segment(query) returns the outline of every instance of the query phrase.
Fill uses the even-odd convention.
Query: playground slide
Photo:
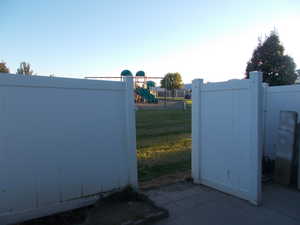
[[[145,100],[146,100],[147,103],[157,103],[158,101],[157,97],[156,99],[155,96],[152,94],[151,94],[149,90],[144,88],[136,88],[136,93],[140,96]]]

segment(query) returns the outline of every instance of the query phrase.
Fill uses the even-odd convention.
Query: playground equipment
[[[135,93],[141,97],[140,103],[141,102],[145,102],[146,101],[148,103],[158,103],[158,99],[152,94],[151,94],[149,89],[141,88],[139,87],[135,89]],[[136,98],[136,102],[140,102],[139,101],[140,98]]]
[[[135,101],[138,103],[158,103],[158,99],[151,92],[151,87],[155,87],[155,82],[147,79],[162,79],[162,77],[149,77],[145,76],[145,72],[143,71],[139,71],[133,76],[130,70],[123,70],[120,75],[119,77],[92,77],[84,77],[87,78],[91,78],[118,79],[123,80],[123,78],[128,76],[133,77],[134,81],[135,91]]]
[[[121,73],[121,77],[126,76],[132,76],[132,75],[131,71],[127,70],[123,70]]]
[[[147,78],[144,71],[139,71],[136,73],[135,80],[135,86],[136,102],[140,102],[154,103],[158,103],[158,99],[150,92],[150,86],[147,85]],[[152,80],[151,82],[154,83],[151,85],[155,86],[155,84]],[[150,82],[149,80],[148,82]]]

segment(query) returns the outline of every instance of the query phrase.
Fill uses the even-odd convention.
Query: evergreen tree
[[[270,86],[279,85],[285,85],[294,84],[296,79],[297,79],[297,75],[295,70],[296,66],[293,59],[289,56],[284,54],[284,47],[280,42],[278,34],[274,31],[272,31],[269,36],[267,36],[263,42],[260,39],[257,47],[254,51],[251,60],[247,63],[246,74],[246,78],[249,78],[249,72],[254,71],[259,71],[263,72],[263,82],[267,82]]]

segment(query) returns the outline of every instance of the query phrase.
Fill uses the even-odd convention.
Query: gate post
[[[267,83],[263,83],[263,101],[262,105],[263,109],[263,116],[262,121],[263,119],[262,125],[262,129],[263,135],[262,133],[263,139],[263,148],[262,153],[263,151],[263,157],[267,155],[268,150],[266,148],[266,130],[267,124],[268,106],[268,91],[269,85]]]
[[[253,168],[258,168],[253,175],[257,176],[257,179],[252,179],[255,181],[252,185],[253,191],[250,193],[258,193],[257,196],[253,196],[253,200],[251,202],[257,205],[261,205],[262,195],[261,197],[262,169],[262,165],[263,143],[263,90],[263,85],[262,80],[263,76],[262,72],[254,71],[250,73],[251,87],[251,91],[252,111],[253,119],[254,123],[252,124],[251,137],[251,145],[253,149],[257,149],[257,154],[250,154],[251,160],[251,164],[253,164]],[[255,163],[258,163],[257,167],[256,167]]]
[[[137,164],[136,142],[136,128],[135,109],[134,94],[133,77],[128,76],[126,77],[125,78],[125,93],[126,115],[125,120],[125,124],[126,128],[125,129],[126,148],[128,160],[128,164],[129,175],[128,179],[133,188],[138,189]]]
[[[192,177],[195,183],[200,183],[201,179],[200,159],[201,155],[200,153],[201,145],[201,102],[202,104],[201,97],[201,89],[203,85],[203,79],[194,79],[192,83],[192,160],[191,158],[192,164]]]

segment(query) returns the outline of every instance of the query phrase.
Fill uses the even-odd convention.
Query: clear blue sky
[[[185,82],[189,82],[194,78],[203,78],[207,81],[216,81],[243,77],[247,60],[251,57],[252,52],[257,43],[258,36],[263,36],[275,27],[278,31],[287,53],[291,55],[300,68],[300,0],[254,0],[250,1],[216,0],[135,0],[85,0],[53,0],[49,1],[31,0],[1,0],[0,26],[1,30],[0,40],[1,46],[0,60],[5,60],[13,74],[16,70],[18,64],[22,61],[30,62],[34,71],[39,75],[46,75],[53,74],[66,77],[83,77],[87,75],[107,75],[116,76],[124,69],[129,69],[133,72],[143,70],[150,76],[162,76],[167,72],[180,72]]]

